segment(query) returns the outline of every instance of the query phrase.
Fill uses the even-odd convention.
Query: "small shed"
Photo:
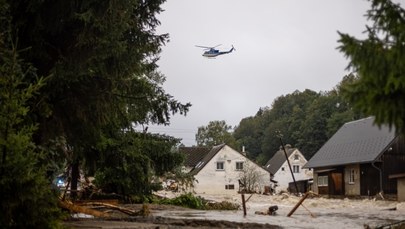
[[[400,173],[402,174],[394,174],[389,176],[389,179],[397,179],[397,200],[400,201],[405,201],[405,173]]]
[[[307,180],[302,180],[296,181],[297,186],[299,194],[300,193],[305,193],[311,190],[311,186],[313,182],[313,179],[305,179]],[[290,182],[288,188],[289,192],[293,193],[297,193],[295,184],[293,183],[295,182]]]
[[[345,123],[317,152],[308,162],[304,167],[314,169],[314,192],[327,195],[368,196],[376,195],[380,193],[389,194],[397,194],[397,182],[393,179],[389,179],[389,175],[400,174],[405,174],[405,136],[396,134],[395,128],[391,128],[387,125],[383,125],[379,126],[374,124],[374,116],[362,119]]]

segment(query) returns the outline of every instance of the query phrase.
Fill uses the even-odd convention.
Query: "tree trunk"
[[[58,203],[61,208],[67,209],[74,212],[82,213],[95,216],[96,217],[109,217],[109,214],[104,212],[99,211],[92,209],[76,205],[68,201],[64,201],[60,200],[59,201]]]
[[[75,160],[72,165],[71,170],[72,168],[71,175],[72,178],[71,183],[71,198],[74,199],[77,197],[77,192],[78,182],[80,177],[79,164],[79,160]]]

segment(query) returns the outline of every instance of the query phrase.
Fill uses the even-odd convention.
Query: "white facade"
[[[196,182],[193,190],[197,193],[216,194],[225,194],[238,192],[239,188],[239,180],[247,168],[255,172],[258,176],[258,185],[255,187],[258,192],[262,192],[264,190],[264,186],[270,186],[270,173],[258,165],[252,162],[240,153],[226,145],[195,175]]]
[[[307,161],[300,151],[296,148],[293,153],[290,155],[289,159],[291,167],[293,171],[294,177],[296,181],[312,179],[313,178],[313,174],[312,170],[308,169],[304,169],[302,168],[307,162]],[[293,180],[287,160],[285,160],[285,161],[279,169],[274,175],[273,179],[277,181],[278,182],[278,186],[276,189],[277,192],[283,191],[287,191],[288,186],[290,182],[293,182]]]

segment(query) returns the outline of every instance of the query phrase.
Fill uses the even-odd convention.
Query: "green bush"
[[[202,198],[198,196],[199,197],[194,196],[192,193],[185,193],[187,194],[183,194],[175,198],[171,199],[164,199],[159,202],[161,204],[167,204],[179,206],[186,207],[194,209],[205,209],[205,202]]]
[[[159,201],[158,203],[163,204],[167,204],[179,206],[186,207],[194,209],[207,210],[237,210],[239,209],[239,205],[235,203],[227,202],[229,201],[224,201],[217,203],[211,203],[199,196],[195,196],[191,193],[186,193],[188,194],[184,194],[172,199],[164,199]]]

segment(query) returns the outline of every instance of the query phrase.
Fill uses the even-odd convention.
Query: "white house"
[[[222,144],[209,149],[202,147],[184,147],[180,148],[180,152],[186,153],[186,167],[191,168],[190,173],[193,174],[196,181],[194,185],[194,190],[196,193],[219,194],[236,193],[247,184],[242,182],[247,180],[243,178],[250,177],[247,179],[254,179],[254,190],[260,192],[264,192],[264,187],[270,185],[270,172],[251,161],[241,153],[224,144]]]
[[[284,150],[282,148],[266,163],[265,167],[271,174],[272,180],[277,181],[277,187],[276,192],[287,191],[290,182],[294,182],[292,176],[285,154]],[[312,170],[308,169],[303,169],[303,167],[307,162],[304,156],[297,148],[292,148],[288,143],[285,147],[286,152],[296,181],[308,180],[313,178]]]

